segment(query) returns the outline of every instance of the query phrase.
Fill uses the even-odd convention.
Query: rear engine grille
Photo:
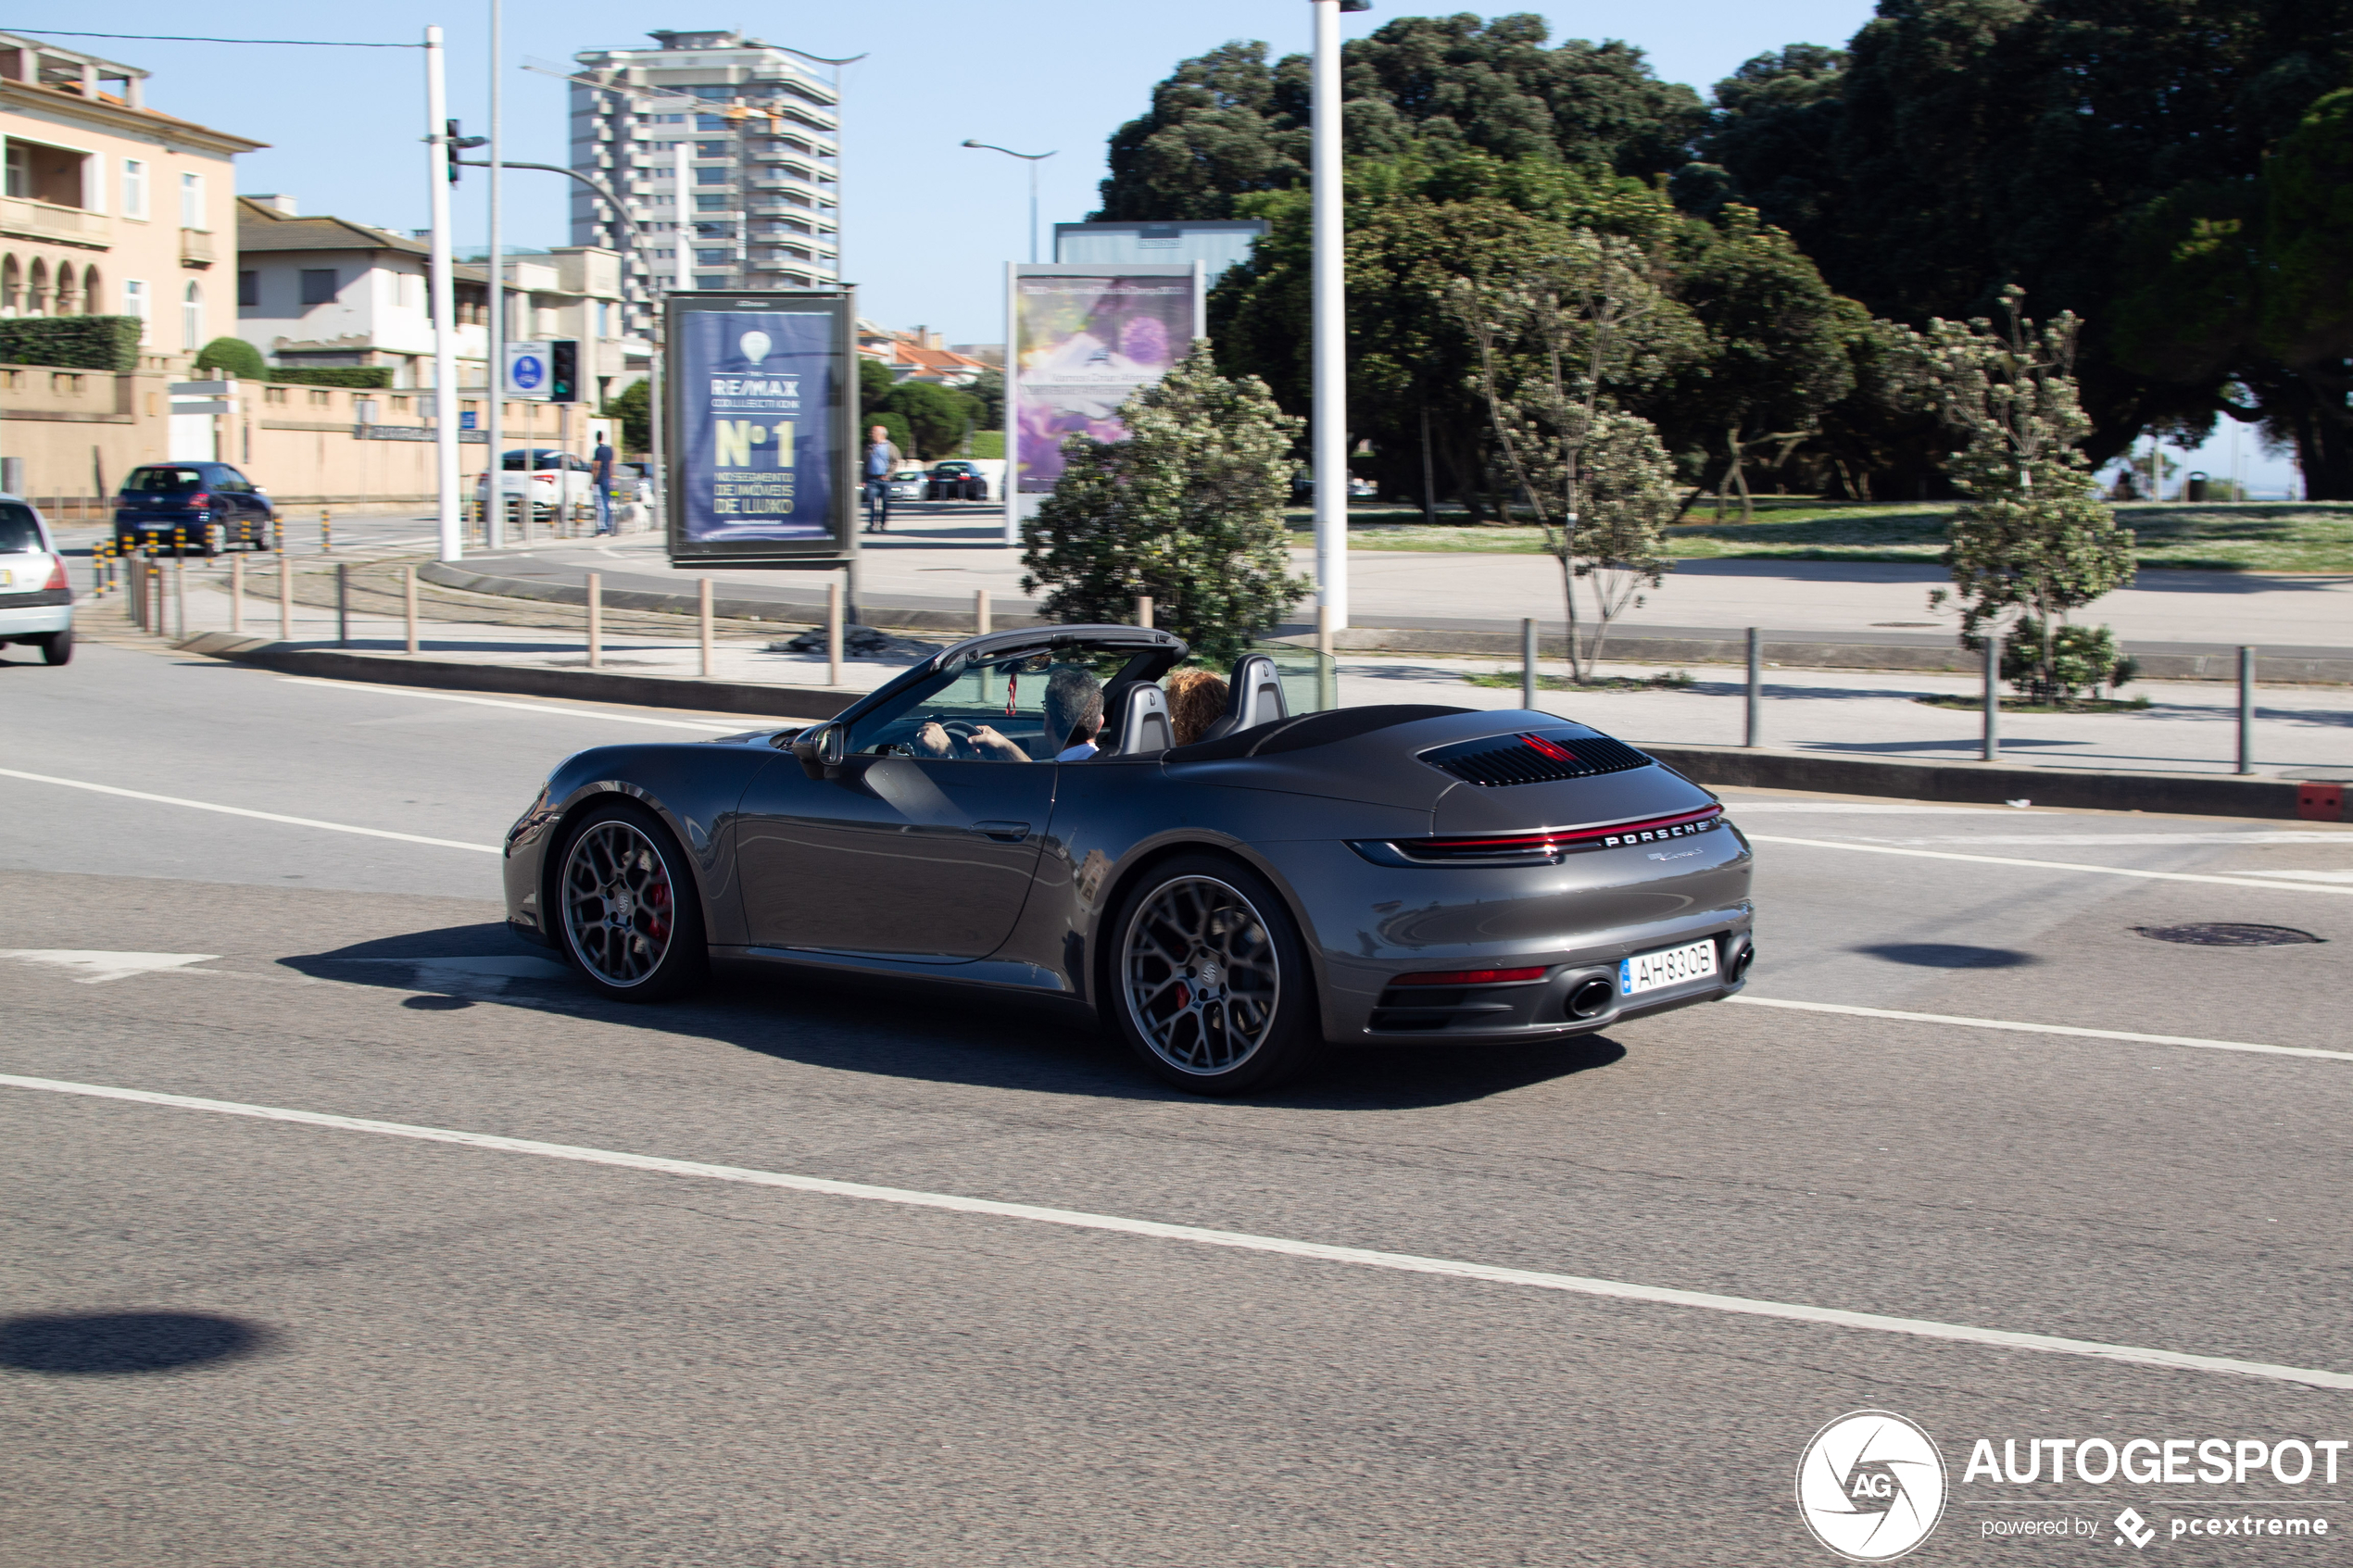
[[[1420,753],[1419,759],[1468,783],[1491,787],[1567,780],[1631,770],[1651,764],[1652,759],[1629,746],[1598,734],[1556,730],[1470,740]]]

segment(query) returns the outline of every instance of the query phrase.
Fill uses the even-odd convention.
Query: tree
[[[975,419],[976,429],[1001,430],[1003,426],[1005,394],[1005,378],[1002,370],[988,369],[980,372],[969,385],[962,390],[978,405]]]
[[[1343,135],[1351,158],[1390,158],[1422,148],[1433,159],[1476,149],[1506,159],[1541,159],[1647,179],[1676,168],[1704,119],[1697,97],[1683,86],[1658,82],[1640,52],[1621,43],[1570,40],[1550,48],[1547,23],[1525,13],[1489,19],[1459,15],[1402,18],[1342,46]],[[1308,60],[1293,55],[1269,66],[1265,43],[1238,41],[1185,62],[1153,90],[1151,107],[1112,136],[1099,218],[1115,220],[1225,219],[1241,215],[1237,198],[1307,185],[1309,104]]]
[[[1968,438],[1953,467],[1955,481],[1970,498],[1950,520],[1944,560],[1955,587],[1931,593],[1931,608],[1956,595],[1962,600],[1963,646],[1977,648],[1987,627],[2013,609],[2032,619],[2040,646],[2035,689],[2046,698],[2059,690],[2058,633],[2067,616],[2128,579],[2134,567],[2133,533],[2116,528],[2113,513],[2093,495],[2092,468],[2080,445],[2091,428],[2072,375],[2080,330],[2079,320],[2066,313],[2038,327],[2022,313],[2023,291],[2014,286],[2002,293],[2005,323],[1933,321],[1926,341],[1924,374],[1939,411]]]
[[[195,361],[195,369],[200,370],[226,370],[242,380],[265,380],[270,372],[261,353],[249,343],[236,337],[223,336],[212,340],[201,348]]]
[[[1281,510],[1289,501],[1290,453],[1302,422],[1282,413],[1261,381],[1220,377],[1205,344],[1200,344],[1159,382],[1140,389],[1118,410],[1127,439],[1105,444],[1077,433],[1064,440],[1065,470],[1035,516],[1024,524],[1023,592],[1049,589],[1041,608],[1050,621],[1112,622],[1127,621],[1138,596],[1152,596],[1157,624],[1174,632],[1202,658],[1224,664],[1239,656],[1252,637],[1272,628],[1313,583],[1287,574],[1289,536]]]
[[[599,411],[601,417],[619,421],[622,434],[621,448],[624,453],[646,454],[651,450],[650,381],[641,378],[604,403]]]
[[[881,413],[899,415],[913,437],[911,452],[926,459],[947,457],[958,449],[968,429],[978,427],[978,402],[961,392],[928,382],[910,380],[897,383],[878,405]]]
[[[1580,231],[1559,254],[1494,282],[1459,280],[1448,292],[1449,302],[1478,347],[1478,380],[1503,458],[1562,570],[1572,678],[1588,682],[1600,659],[1611,620],[1661,582],[1671,564],[1663,558],[1661,528],[1676,512],[1672,466],[1650,422],[1613,406],[1607,388],[1641,382],[1648,356],[1640,326],[1665,307],[1650,255],[1629,241]],[[1578,583],[1588,583],[1597,614],[1591,645],[1580,646]]]

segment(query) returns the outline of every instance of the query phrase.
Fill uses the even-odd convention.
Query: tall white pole
[[[490,37],[488,215],[490,326],[488,354],[486,493],[488,501],[485,534],[488,548],[497,549],[503,545],[503,521],[506,498],[503,484],[503,407],[505,393],[506,303],[501,220],[502,149],[502,0],[490,0]],[[528,482],[522,491],[528,504]]]
[[[690,290],[694,285],[690,247],[693,224],[690,213],[693,204],[691,157],[693,150],[691,141],[683,139],[673,145],[673,183],[676,191],[675,205],[673,287],[679,290]]]
[[[449,162],[457,155],[447,140],[447,84],[442,27],[430,25],[425,31],[427,82],[431,242],[429,264],[429,291],[434,330],[434,401],[439,559],[455,562],[462,558],[463,539],[459,508],[459,398],[455,355],[454,289],[451,259]]]
[[[1316,573],[1320,605],[1327,613],[1327,624],[1334,632],[1348,625],[1344,252],[1339,0],[1311,0],[1315,30],[1312,97],[1313,377],[1312,436]]]

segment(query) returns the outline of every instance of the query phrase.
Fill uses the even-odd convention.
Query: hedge
[[[197,370],[220,370],[229,371],[240,379],[261,380],[267,377],[268,370],[259,350],[242,339],[222,335],[207,344],[195,358],[195,366]]]
[[[394,383],[394,369],[387,366],[330,366],[305,368],[271,367],[263,372],[261,379],[271,383],[367,389],[390,389]]]
[[[121,372],[136,370],[143,322],[134,316],[82,316],[0,318],[0,362],[30,366],[45,366]]]

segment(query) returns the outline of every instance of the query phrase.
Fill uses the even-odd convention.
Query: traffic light
[[[579,343],[575,340],[551,340],[548,401],[556,403],[574,403],[578,401],[578,376]]]
[[[468,137],[460,134],[460,121],[455,118],[445,121],[445,141],[447,147],[447,179],[453,186],[459,182],[461,166],[459,157],[459,151],[476,149],[487,144],[488,137]]]

